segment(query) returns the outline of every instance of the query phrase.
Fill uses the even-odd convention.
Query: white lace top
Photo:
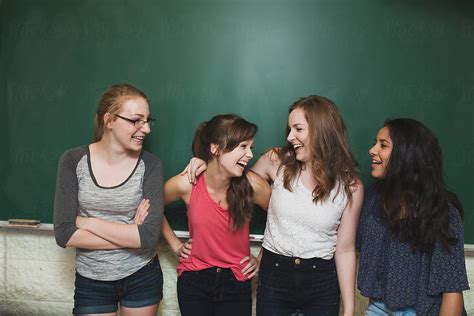
[[[315,204],[312,200],[312,192],[305,187],[299,177],[292,183],[293,193],[283,187],[283,170],[280,171],[273,185],[264,236],[263,247],[272,252],[290,257],[331,259],[334,255],[337,238],[337,231],[341,217],[347,203],[346,195],[343,187],[338,192],[338,185],[332,190],[329,198],[324,202]]]

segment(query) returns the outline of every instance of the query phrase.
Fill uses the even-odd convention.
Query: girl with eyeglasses
[[[152,122],[147,97],[143,92],[129,84],[120,84],[109,87],[101,97],[97,108],[95,138],[93,143],[66,151],[60,159],[57,178],[54,208],[54,227],[56,240],[59,246],[76,248],[76,271],[73,314],[142,315],[156,315],[162,296],[163,278],[156,251],[163,212],[163,195],[162,166],[158,158],[143,149],[143,142],[151,130]]]

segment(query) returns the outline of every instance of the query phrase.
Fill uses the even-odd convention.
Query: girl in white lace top
[[[339,297],[341,292],[344,308],[344,315],[354,315],[356,257],[355,240],[357,226],[363,195],[363,185],[357,177],[354,160],[350,151],[344,123],[335,104],[326,98],[318,96],[309,96],[299,100],[290,106],[287,131],[287,145],[280,149],[273,149],[261,156],[252,169],[268,181],[273,182],[272,193],[268,213],[263,245],[263,255],[260,267],[257,300],[257,315],[288,315],[299,311],[305,315],[338,315],[339,307]]]
[[[327,98],[314,95],[302,98],[290,106],[287,131],[287,144],[282,148],[274,148],[263,154],[251,169],[273,185],[266,226],[260,264],[257,297],[257,315],[290,315],[299,313],[305,315],[338,315],[340,295],[342,297],[345,315],[354,315],[356,256],[355,243],[357,226],[363,197],[363,185],[358,178],[355,167],[356,163],[350,151],[345,125],[335,104]],[[205,169],[203,162],[193,158],[187,168],[188,176],[191,182],[195,182],[195,176]]]

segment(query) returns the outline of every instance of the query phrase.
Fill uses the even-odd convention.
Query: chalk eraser
[[[27,219],[10,219],[8,220],[9,226],[26,227],[39,227],[40,223],[40,221],[39,220]]]

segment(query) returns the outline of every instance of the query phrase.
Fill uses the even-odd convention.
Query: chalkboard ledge
[[[30,230],[39,231],[53,231],[53,224],[45,223],[43,223],[39,224],[39,227],[26,227],[10,226],[8,222],[9,221],[0,221],[0,229],[22,230]]]
[[[464,245],[465,255],[471,256],[474,256],[474,244],[466,244]]]
[[[18,230],[37,231],[53,231],[53,224],[45,223],[41,223],[38,228],[22,227],[14,226],[16,227],[9,226],[8,221],[0,221],[0,229]],[[262,242],[263,240],[263,235],[251,234],[250,237],[250,241],[255,242]],[[174,231],[178,238],[189,238],[189,232],[187,231]],[[474,251],[474,244],[473,246],[473,253]]]
[[[8,225],[8,221],[0,221],[0,229],[18,230],[37,231],[53,231],[53,224],[45,223],[41,223],[38,228],[20,227],[12,227]],[[469,256],[474,256],[474,244],[465,244],[464,247],[465,254]],[[251,234],[250,239],[251,242],[263,242],[263,235]],[[185,231],[174,231],[178,238],[189,238],[189,232]]]

